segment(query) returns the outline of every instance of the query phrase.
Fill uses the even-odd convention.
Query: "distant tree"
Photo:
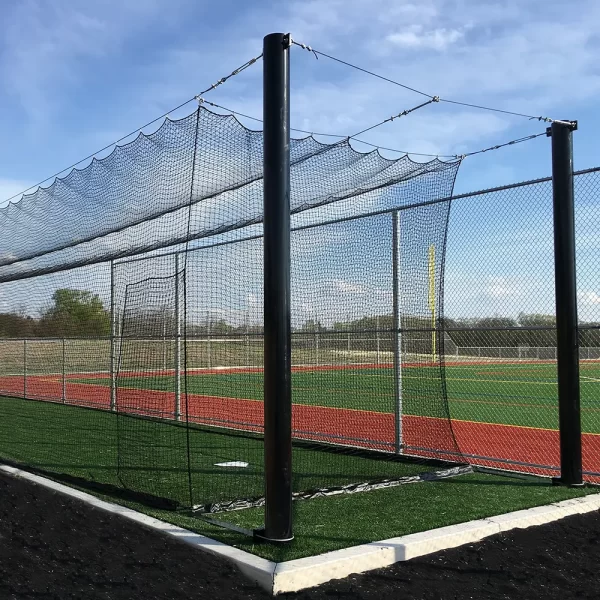
[[[104,336],[110,334],[110,317],[99,296],[88,291],[72,289],[59,289],[54,292],[52,299],[53,304],[44,312],[40,321],[40,331],[42,335],[49,336]]]
[[[23,314],[9,313],[0,313],[0,337],[9,337],[16,338],[31,337],[36,335],[37,324],[36,320],[29,316]]]
[[[549,326],[554,327],[556,324],[556,320],[555,315],[537,314],[530,314],[520,313],[517,319],[519,326],[523,327],[542,326]]]
[[[551,347],[556,346],[556,333],[554,329],[556,325],[556,320],[555,315],[541,314],[531,314],[519,313],[517,320],[519,325],[526,330],[521,335],[522,345],[526,345],[532,347]],[[552,329],[535,329],[539,327]]]
[[[326,328],[317,320],[309,319],[301,326],[299,331],[305,333],[317,333],[326,331]]]
[[[233,327],[227,323],[224,319],[219,319],[212,322],[207,326],[207,332],[213,335],[225,335],[230,333],[233,331]]]

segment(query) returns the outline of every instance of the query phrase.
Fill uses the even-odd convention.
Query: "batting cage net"
[[[263,403],[263,337],[262,132],[248,130],[231,115],[218,115],[202,107],[177,122],[167,119],[153,135],[139,135],[133,142],[0,210],[3,229],[0,250],[0,458],[61,477],[137,495],[166,506],[212,510],[261,502],[264,495]],[[450,199],[460,162],[388,160],[377,152],[359,153],[346,140],[329,146],[309,137],[291,142],[292,288],[293,485],[297,497],[412,480],[434,472],[441,477],[464,460],[454,437],[444,377],[443,278]]]

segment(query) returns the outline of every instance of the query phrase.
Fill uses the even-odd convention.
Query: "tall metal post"
[[[167,309],[164,309],[162,315],[162,346],[163,362],[163,366],[162,370],[165,377],[167,373],[167,321],[166,323],[167,316]]]
[[[176,420],[181,420],[181,313],[180,290],[180,256],[178,252],[175,256],[175,318],[176,336],[174,369],[175,371],[175,404],[174,411]]]
[[[402,451],[403,441],[402,420],[403,416],[402,377],[402,344],[400,328],[401,327],[400,310],[400,293],[399,278],[400,274],[399,261],[399,220],[398,211],[392,212],[392,274],[393,280],[392,284],[393,288],[393,356],[394,378],[395,414],[395,450],[399,455]]]
[[[27,341],[28,340],[24,339],[23,350],[23,372],[24,376],[23,381],[23,398],[27,398]]]
[[[211,320],[210,311],[206,311],[206,322],[207,340],[206,338],[207,344],[207,365],[208,369],[212,369],[211,345]]]
[[[65,403],[66,401],[66,342],[65,338],[62,338],[62,398],[62,402]]]
[[[115,411],[117,407],[116,394],[117,389],[116,382],[116,349],[117,327],[117,316],[115,304],[115,279],[114,274],[115,268],[114,261],[111,261],[110,266],[110,319],[111,323],[110,344],[110,410]]]
[[[376,361],[378,368],[381,364],[380,359],[380,332],[379,334],[380,326],[379,315],[377,315],[376,318]]]
[[[348,330],[347,337],[347,358],[346,363],[350,365],[351,345],[351,334],[350,330]],[[350,322],[350,317],[348,317],[348,326],[350,326],[351,320]]]
[[[572,132],[577,129],[577,122],[553,122],[547,133],[552,137],[552,165],[556,310],[558,390],[561,474],[558,483],[566,485],[582,485],[582,449],[579,370],[579,351],[576,276],[574,194]]]
[[[250,354],[250,338],[249,331],[248,316],[246,313],[245,318],[245,335],[246,355],[246,359],[245,363],[247,367],[253,366],[249,363],[251,363]]]
[[[290,274],[290,107],[289,84],[289,49],[291,42],[290,35],[276,33],[265,36],[263,45],[264,197],[264,436],[265,458],[265,530],[256,534],[269,541],[286,542],[292,540],[292,430],[291,363]]]

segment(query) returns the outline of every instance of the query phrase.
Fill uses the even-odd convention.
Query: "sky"
[[[574,135],[576,169],[598,166],[596,136],[600,128],[596,99],[600,90],[599,36],[600,4],[595,0],[528,0],[523,2],[468,0],[311,0],[284,2],[199,2],[195,0],[94,0],[9,0],[0,4],[0,129],[4,143],[0,145],[0,206],[2,201],[110,143],[202,91],[245,61],[262,53],[262,36],[273,31],[290,32],[295,40],[435,96],[539,116],[578,120],[579,129]],[[423,97],[296,47],[291,52],[292,126],[310,131],[349,135],[422,102]],[[546,123],[438,102],[362,135],[362,139],[380,146],[430,154],[461,154],[544,131]],[[460,193],[550,175],[550,140],[543,136],[530,142],[465,159],[459,172],[454,192]],[[482,276],[475,270],[482,256],[472,239],[465,239],[477,222],[496,234],[506,215],[491,217],[476,207],[452,213],[447,268],[449,290],[472,286]],[[520,298],[551,294],[551,284],[534,287],[526,273],[513,272],[490,259],[482,294],[472,302],[446,306],[454,315],[472,315],[478,302],[484,312],[516,313]],[[204,96],[208,100],[258,118],[262,113],[261,64],[257,64]],[[600,310],[600,285],[591,272],[581,278],[580,293],[588,319]],[[548,235],[547,225],[522,223],[521,236]],[[599,244],[587,234],[588,265]],[[194,102],[171,114],[173,118],[187,114],[196,108]],[[260,124],[240,118],[248,127],[259,128]],[[513,262],[508,248],[504,263]],[[382,150],[387,157],[400,155]]]

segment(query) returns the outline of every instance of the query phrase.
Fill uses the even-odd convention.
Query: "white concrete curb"
[[[78,499],[98,508],[124,517],[174,537],[199,549],[219,556],[237,565],[242,573],[273,594],[297,591],[350,575],[388,566],[392,564],[465,544],[479,541],[491,535],[519,528],[526,528],[558,520],[568,516],[600,510],[600,493],[497,516],[339,550],[312,557],[293,560],[277,564],[212,539],[145,515],[128,508],[101,500],[91,495],[44,478],[12,467],[0,465],[0,471],[29,480]]]

